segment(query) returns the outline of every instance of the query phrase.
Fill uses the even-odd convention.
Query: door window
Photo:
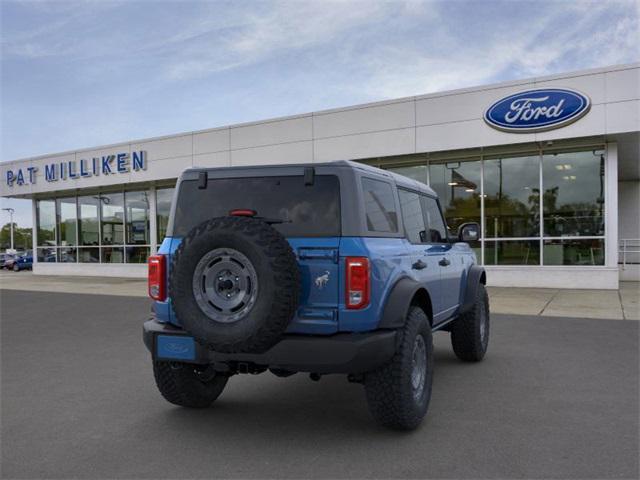
[[[362,178],[362,186],[364,198],[367,227],[368,231],[379,232],[394,233],[398,231],[398,226],[395,202],[391,185],[385,182],[368,178]]]
[[[404,227],[407,238],[410,242],[415,244],[420,243],[425,243],[427,237],[426,235],[425,220],[423,213],[419,194],[402,189],[398,189]]]
[[[433,197],[421,196],[422,204],[427,230],[427,241],[430,243],[448,243],[447,230],[438,203]]]

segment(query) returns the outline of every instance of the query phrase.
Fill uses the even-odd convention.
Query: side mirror
[[[479,240],[480,236],[480,228],[479,224],[475,223],[463,223],[458,229],[458,241],[463,242],[473,242]]]

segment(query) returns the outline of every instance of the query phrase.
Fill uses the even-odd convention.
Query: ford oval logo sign
[[[485,121],[492,127],[503,131],[528,133],[559,128],[577,120],[587,113],[590,107],[590,99],[585,95],[574,90],[564,89],[535,89],[521,92],[504,98],[496,102],[487,109],[484,115]]]

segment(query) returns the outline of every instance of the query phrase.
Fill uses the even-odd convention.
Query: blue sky
[[[442,2],[384,1],[230,1],[18,1],[4,0],[0,3],[1,23],[1,161],[133,139],[187,131],[390,98],[640,60],[639,1],[448,1]],[[18,202],[3,200],[3,205],[19,206],[19,223],[30,224],[30,211]],[[1,225],[8,220],[2,211]]]

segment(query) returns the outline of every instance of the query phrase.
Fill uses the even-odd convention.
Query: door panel
[[[441,271],[444,295],[444,300],[448,316],[454,314],[459,305],[460,299],[460,282],[464,269],[463,256],[457,253],[455,246],[450,245],[444,255],[447,265],[442,267]]]
[[[430,294],[434,318],[434,322],[438,322],[445,307],[443,301],[443,294],[441,281],[441,268],[438,262],[438,255],[441,249],[436,245],[428,245],[428,228],[421,195],[415,192],[400,188],[398,188],[404,230],[407,238],[406,243],[411,259],[411,274],[413,278],[425,287]]]
[[[438,323],[447,319],[453,314],[457,305],[457,301],[453,302],[454,295],[452,291],[455,274],[451,254],[450,256],[451,245],[448,241],[448,237],[446,225],[438,203],[435,198],[423,195],[421,198],[422,207],[426,229],[425,232],[425,239],[429,244],[428,249],[426,251],[428,256],[432,258],[439,269],[440,278],[439,287],[440,291],[439,300],[438,313],[434,315],[434,323]]]

